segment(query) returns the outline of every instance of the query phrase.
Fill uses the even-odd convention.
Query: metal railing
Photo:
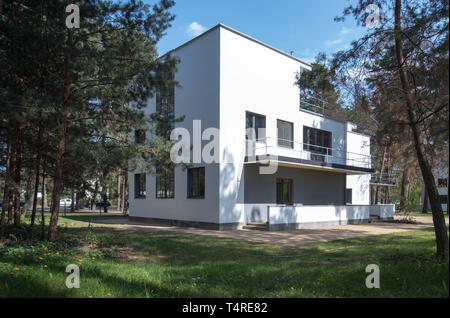
[[[382,173],[376,172],[378,173],[371,174],[371,176],[370,183],[375,184],[388,184],[395,185],[395,183],[396,175],[392,173]]]
[[[258,156],[268,156],[272,155],[289,157],[308,160],[339,164],[356,167],[371,168],[371,156],[366,154],[351,152],[342,149],[326,147],[295,141],[270,137],[266,137],[260,139],[246,140],[246,156],[250,158]]]
[[[324,115],[325,113],[327,102],[321,99],[314,97],[304,97],[300,96],[300,109],[307,110]]]

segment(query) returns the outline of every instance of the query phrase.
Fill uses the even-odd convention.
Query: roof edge
[[[240,36],[259,44],[278,53],[283,55],[300,63],[307,68],[311,68],[311,65],[287,53],[273,47],[269,45],[250,36],[236,30],[223,24],[220,23],[199,35],[190,40],[171,50],[162,55],[157,59],[160,59],[190,44],[196,40],[208,34],[218,28],[223,28]]]

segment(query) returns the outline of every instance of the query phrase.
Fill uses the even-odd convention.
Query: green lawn
[[[5,245],[0,245],[0,297],[449,297],[449,264],[434,259],[434,233],[432,229],[312,244],[294,248],[229,239],[190,235],[132,232],[125,233],[106,228],[81,227],[72,219],[61,217],[60,239],[54,243],[34,241],[20,241],[20,231],[15,234],[19,242],[10,241]],[[68,274],[64,270],[68,264],[80,264],[81,285],[79,289],[69,289],[65,287],[65,280]],[[369,289],[365,287],[366,267],[370,264],[377,264],[380,268],[381,289]]]

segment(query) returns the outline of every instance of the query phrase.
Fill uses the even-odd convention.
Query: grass
[[[60,217],[60,239],[53,243],[34,240],[21,240],[21,231],[14,234],[20,241],[10,240],[0,247],[0,297],[448,297],[449,275],[448,263],[439,261],[433,256],[435,252],[434,231],[430,229],[311,244],[295,248],[230,239],[178,234],[122,231],[110,228],[95,228],[83,225],[73,218]],[[65,271],[67,264],[78,264],[80,268],[80,289],[66,289],[65,280],[68,275]],[[364,285],[367,274],[364,269],[370,264],[378,264],[380,269],[380,289],[369,289]],[[90,220],[90,216],[80,214],[77,219]]]

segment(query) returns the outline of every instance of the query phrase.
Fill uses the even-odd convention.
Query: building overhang
[[[334,163],[329,163],[318,161],[296,158],[284,157],[280,156],[275,159],[269,158],[266,156],[257,156],[253,158],[245,157],[244,164],[254,164],[265,165],[276,164],[279,166],[315,170],[342,173],[353,175],[362,175],[374,173],[374,169],[340,164]]]

